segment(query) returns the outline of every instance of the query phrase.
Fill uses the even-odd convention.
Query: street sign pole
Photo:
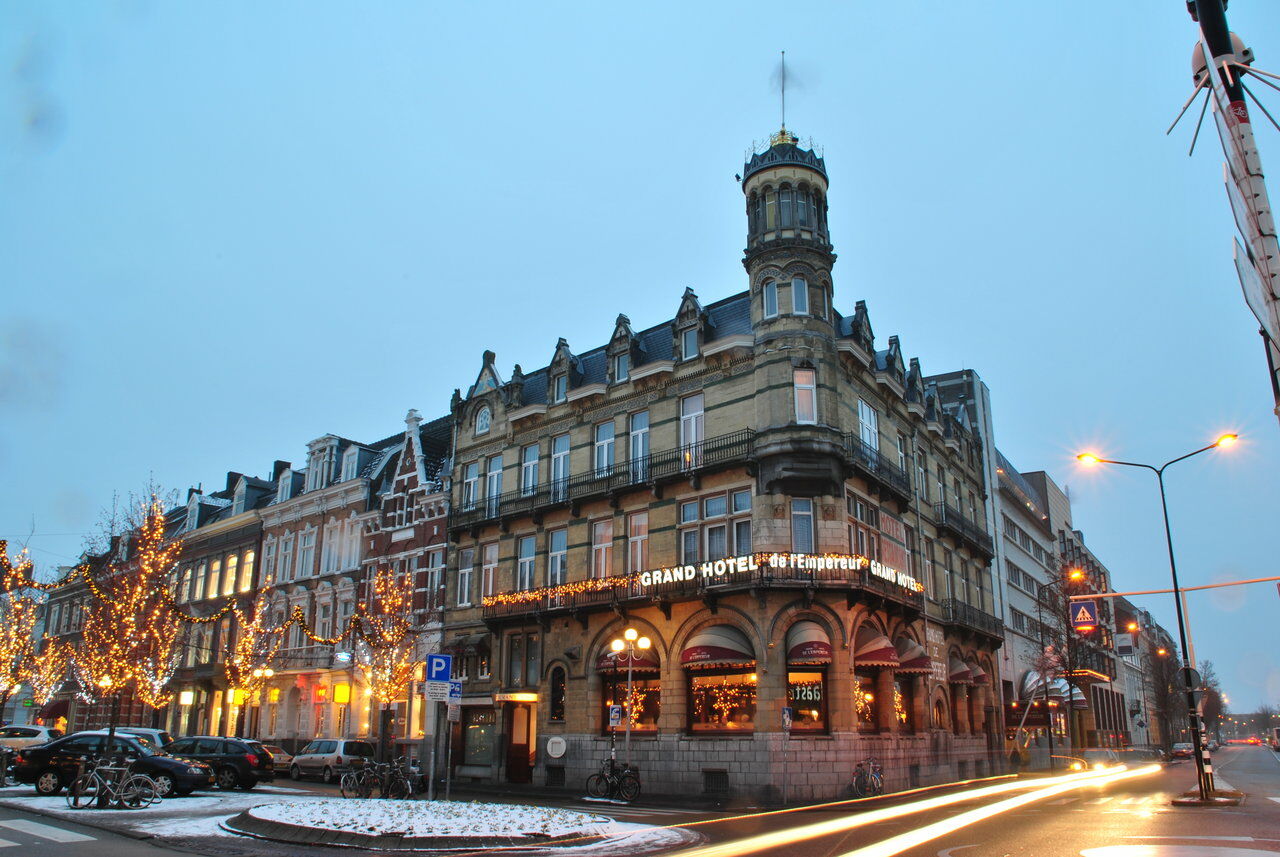
[[[789,740],[794,716],[794,709],[788,706],[782,709],[783,745],[782,750],[783,759],[782,780],[782,802],[784,806],[788,803]]]
[[[448,720],[446,728],[446,739],[448,743],[447,748],[446,770],[445,801],[451,800],[452,757],[453,742],[453,723]]]

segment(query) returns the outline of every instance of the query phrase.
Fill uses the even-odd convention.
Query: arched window
[[[553,721],[563,721],[565,717],[566,674],[563,667],[558,666],[552,669],[550,680],[550,702],[549,719]]]
[[[596,668],[602,682],[602,731],[608,733],[609,709],[611,705],[623,705],[625,714],[631,714],[631,732],[652,733],[657,732],[661,703],[660,663],[657,652],[652,648],[638,652],[633,656],[606,650],[597,658]],[[630,685],[630,700],[627,692]]]
[[[797,315],[805,315],[809,314],[809,303],[808,286],[806,280],[801,277],[795,277],[792,281],[791,292],[792,290],[792,312]]]
[[[780,192],[780,224],[782,228],[790,228],[794,226],[793,209],[793,192],[789,187],[785,187]]]
[[[807,187],[802,187],[797,193],[797,225],[802,228],[807,228],[811,226],[810,217],[811,199],[809,191]]]
[[[487,433],[490,429],[491,417],[491,411],[487,406],[481,408],[477,414],[475,420],[475,434],[479,435]]]
[[[813,620],[801,620],[792,625],[786,636],[787,682],[787,705],[793,709],[792,732],[825,733],[828,723],[828,701],[827,671],[832,659],[832,646],[826,630]]]
[[[771,189],[766,189],[764,194],[765,200],[765,221],[764,225],[765,231],[770,231],[776,229],[778,221],[777,208],[777,194]]]
[[[756,661],[751,643],[743,632],[729,625],[713,625],[698,632],[689,640],[680,658],[688,681],[688,721],[690,731],[695,734],[708,733],[744,734],[754,731],[757,700],[757,686]]]
[[[778,287],[776,281],[770,280],[764,284],[763,291],[763,314],[764,318],[775,318],[778,314]]]

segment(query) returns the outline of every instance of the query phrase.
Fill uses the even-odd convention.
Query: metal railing
[[[1002,638],[1004,634],[1004,624],[1002,620],[958,599],[945,599],[941,605],[947,624],[962,626],[998,638]]]
[[[958,510],[946,503],[937,503],[935,507],[935,522],[941,527],[949,529],[956,535],[989,557],[994,556],[994,545],[992,537],[982,528],[967,518]]]
[[[910,478],[907,472],[862,439],[859,435],[848,433],[844,435],[845,448],[855,468],[897,494],[905,500],[909,501],[912,495]]]
[[[529,514],[542,508],[606,496],[629,487],[645,485],[749,460],[753,452],[755,431],[746,429],[680,446],[567,478],[542,483],[531,489],[523,488],[494,497],[480,499],[451,513],[450,526],[456,528],[472,526],[486,521]]]
[[[569,591],[532,591],[528,599],[515,599],[488,604],[483,607],[484,619],[597,609],[610,609],[615,606],[640,602],[691,600],[717,594],[752,589],[803,589],[807,588],[871,592],[916,610],[923,610],[924,593],[912,590],[873,574],[865,568],[851,570],[833,569],[774,569],[762,563],[756,569],[722,576],[704,576],[699,565],[693,578],[642,584],[638,575],[603,579],[599,588],[573,589]]]

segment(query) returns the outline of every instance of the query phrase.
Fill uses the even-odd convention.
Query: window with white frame
[[[470,548],[460,550],[457,580],[457,606],[464,607],[471,605],[474,572],[475,550]]]
[[[485,495],[486,493],[486,512],[491,515],[498,513],[502,491],[503,471],[503,456],[499,454],[490,458],[487,465]]]
[[[321,545],[320,558],[321,574],[327,574],[337,570],[339,566],[340,534],[342,524],[336,521],[331,521],[325,524]]]
[[[566,582],[567,578],[567,529],[551,530],[548,535],[548,553],[547,586],[557,586]]]
[[[614,356],[614,379],[615,383],[627,381],[629,377],[630,363],[630,355],[625,352]]]
[[[554,377],[553,382],[553,386],[552,403],[561,403],[567,400],[567,374],[559,374]]]
[[[203,597],[210,598],[217,597],[221,575],[222,563],[222,559],[216,559],[211,562],[207,588]]]
[[[531,496],[536,490],[538,482],[539,448],[537,444],[523,447],[521,454],[521,464],[520,483],[522,496]]]
[[[846,496],[849,539],[849,548],[851,553],[871,559],[879,559],[879,544],[880,508],[869,500],[850,492]]]
[[[770,280],[765,283],[763,287],[763,315],[765,319],[777,317],[779,313],[778,304],[778,286],[776,281]]]
[[[302,577],[309,576],[315,574],[315,554],[316,532],[315,528],[310,528],[301,533],[298,552],[298,567],[297,576]]]
[[[461,506],[464,511],[474,509],[478,497],[479,479],[479,462],[470,462],[464,466],[463,471]]]
[[[552,438],[551,447],[551,490],[553,499],[563,499],[567,494],[567,489],[570,473],[570,436],[566,433]]]
[[[347,527],[345,558],[344,568],[354,568],[359,566],[362,554],[363,538],[361,522],[353,518],[348,520]]]
[[[641,511],[629,515],[627,519],[628,535],[628,571],[633,573],[648,570],[649,566],[648,541],[649,528],[647,511]]]
[[[347,481],[357,477],[359,470],[359,449],[353,446],[346,451],[343,458],[341,476],[341,481]]]
[[[805,279],[800,277],[795,277],[792,281],[791,289],[792,293],[793,313],[797,315],[805,315],[809,314],[809,304],[808,285]]]
[[[286,532],[281,539],[279,580],[293,580],[296,576],[296,570],[293,560],[294,536],[293,532]]]
[[[693,564],[729,557],[750,554],[752,549],[751,528],[751,489],[736,489],[725,492],[719,492],[680,503],[678,514],[680,563]]]
[[[274,582],[276,573],[277,543],[274,538],[269,538],[264,541],[264,560],[263,567],[266,583]]]
[[[247,592],[251,590],[253,586],[253,581],[254,569],[256,558],[256,552],[251,549],[245,552],[241,568],[238,589],[241,593]]]
[[[493,595],[496,589],[496,582],[498,563],[499,546],[496,541],[482,546],[481,592],[481,598]]]
[[[611,475],[614,461],[615,437],[615,425],[613,420],[595,425],[594,440],[594,472],[597,478]]]
[[[907,441],[906,436],[899,431],[896,436],[897,444],[897,453],[898,465],[901,471],[905,474],[909,473],[907,458]]]
[[[611,517],[592,523],[592,560],[591,565],[592,577],[597,578],[610,577],[612,572],[613,538],[613,522]]]
[[[813,500],[806,498],[794,498],[791,503],[792,551],[798,553],[815,553]]]
[[[859,399],[858,408],[860,438],[865,447],[875,451],[879,449],[878,411],[864,400]]]
[[[533,588],[535,583],[535,536],[526,536],[519,539],[517,545],[517,563],[516,590],[528,590]]]
[[[232,554],[227,558],[225,571],[223,577],[222,590],[221,594],[225,597],[234,594],[236,586],[238,582],[239,558],[236,554]]]
[[[681,398],[680,407],[680,437],[682,466],[688,468],[700,466],[701,462],[705,427],[704,418],[704,397],[702,392]]]
[[[695,326],[682,330],[681,335],[681,356],[683,360],[689,360],[698,356],[698,330]]]
[[[286,469],[280,476],[277,491],[277,502],[282,502],[290,499],[292,484],[292,470]]]
[[[188,594],[188,600],[199,600],[203,598],[206,584],[207,570],[207,562],[201,559],[195,568],[195,572],[193,576],[191,588]]]
[[[474,429],[474,434],[478,436],[489,433],[492,415],[489,406],[485,406],[480,409],[476,415]]]
[[[642,481],[647,479],[648,460],[650,451],[649,438],[649,413],[647,410],[634,413],[629,416],[629,457],[632,481]]]
[[[917,449],[916,458],[916,488],[919,497],[926,502],[930,501],[928,478],[928,464],[926,455],[923,449]]]
[[[795,368],[793,372],[796,422],[800,424],[816,424],[816,371],[811,368]]]

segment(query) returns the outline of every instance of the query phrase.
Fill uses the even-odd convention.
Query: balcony
[[[997,640],[1004,640],[1004,625],[1001,619],[957,599],[946,599],[941,604],[945,625],[980,633]]]
[[[846,593],[851,601],[859,594],[869,594],[889,601],[910,612],[918,613],[923,610],[924,594],[872,573],[868,568],[850,569],[827,568],[817,569],[772,568],[764,561],[757,568],[725,577],[707,577],[700,573],[691,578],[645,585],[640,574],[582,582],[565,587],[570,591],[533,590],[528,597],[487,604],[483,607],[483,618],[487,621],[507,618],[569,614],[711,598],[738,592],[770,589],[838,591]]]
[[[458,508],[450,514],[450,530],[459,530],[497,520],[508,519],[563,505],[576,506],[584,501],[608,497],[625,490],[655,484],[747,462],[752,458],[755,431],[746,429],[675,448],[657,452],[601,470],[595,470],[565,479],[478,500],[468,508]]]
[[[949,531],[953,537],[967,545],[974,551],[990,559],[994,556],[993,539],[985,530],[967,518],[955,508],[945,503],[937,503],[935,507],[935,521],[940,530]]]
[[[910,479],[908,473],[855,434],[849,433],[844,435],[844,441],[846,452],[855,470],[876,484],[883,490],[895,495],[904,504],[910,502],[912,495]]]

